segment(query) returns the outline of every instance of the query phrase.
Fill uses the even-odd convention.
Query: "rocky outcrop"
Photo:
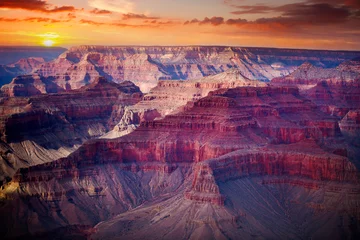
[[[289,145],[285,149],[278,146],[270,146],[263,148],[244,149],[225,154],[220,157],[199,163],[195,166],[193,183],[190,191],[185,193],[186,198],[194,201],[203,202],[208,202],[218,205],[224,205],[225,197],[220,192],[218,182],[226,182],[233,179],[237,179],[252,176],[298,176],[322,181],[327,180],[358,183],[358,173],[356,167],[347,158],[327,153],[318,148],[315,144],[307,142],[301,142],[301,143]],[[312,149],[305,152],[304,149]],[[303,185],[300,181],[297,185]]]
[[[360,89],[359,85],[360,81],[360,73],[358,70],[360,62],[356,60],[348,61],[341,64],[335,68],[328,68],[328,69],[316,67],[308,63],[304,64],[291,74],[285,77],[276,78],[271,81],[271,84],[277,86],[297,86],[300,90],[302,95],[317,104],[321,110],[330,115],[333,115],[342,118],[346,115],[349,110],[357,109],[360,104]]]
[[[283,85],[296,85],[302,88],[308,88],[312,87],[322,81],[327,80],[334,82],[346,82],[355,80],[360,78],[360,72],[352,71],[351,68],[347,68],[345,63],[344,63],[336,68],[324,68],[315,66],[310,63],[306,62],[299,67],[292,73],[287,76],[278,78],[274,78],[271,82],[274,84]],[[356,65],[360,65],[360,61],[359,63]]]
[[[8,84],[1,87],[1,91],[4,96],[11,97],[27,97],[32,96],[49,93],[53,93],[64,92],[64,89],[58,86],[53,82],[51,77],[42,77],[36,74],[30,75],[22,75],[15,78]]]
[[[208,239],[214,236],[219,239],[247,239],[256,238],[281,239],[290,238],[297,239],[350,238],[358,234],[360,214],[359,203],[360,196],[359,175],[353,158],[359,151],[355,145],[348,146],[346,141],[357,134],[357,82],[353,79],[321,79],[311,82],[272,84],[251,80],[245,71],[233,68],[217,75],[188,81],[161,80],[143,99],[137,87],[127,81],[120,85],[101,79],[91,80],[78,90],[62,93],[21,98],[2,98],[0,112],[7,116],[1,122],[3,143],[0,147],[0,155],[6,164],[17,163],[16,167],[33,165],[31,159],[59,146],[56,138],[73,145],[101,135],[111,128],[117,128],[119,138],[90,140],[68,156],[59,156],[58,160],[20,169],[0,191],[0,231],[5,237],[36,236],[74,225],[89,225],[92,239],[125,238],[171,239],[181,236],[186,239]],[[114,55],[119,63],[130,59],[126,71],[136,75],[138,60],[148,69],[138,73],[143,77],[148,77],[147,72],[162,69],[163,77],[176,72],[162,67],[171,62],[175,55],[162,55],[149,47],[127,55]],[[86,63],[84,73],[97,64],[107,52],[117,52],[118,48],[85,47],[67,53],[63,56],[66,62]],[[16,143],[28,144],[31,137],[40,149],[30,158],[23,157],[30,153]],[[227,49],[214,64],[235,55],[233,49]],[[185,56],[194,63],[207,57],[196,54]],[[332,112],[324,108],[328,102],[338,107]],[[273,68],[284,68],[283,63],[272,63]],[[308,66],[306,77],[317,71]],[[310,86],[314,88],[297,88],[298,85]],[[142,53],[148,49],[156,52]],[[180,63],[184,56],[177,56]],[[113,74],[116,68],[108,68]],[[35,130],[26,127],[33,125]]]
[[[251,80],[242,75],[241,71],[237,69],[231,69],[215,75],[193,80],[181,81],[171,80],[163,80],[158,82],[157,86],[151,89],[150,92],[145,95],[142,101],[135,105],[128,107],[124,115],[124,119],[117,125],[111,133],[103,137],[109,137],[109,138],[121,136],[132,131],[143,122],[153,120],[182,110],[183,107],[189,102],[195,101],[208,95],[209,92],[223,88],[234,88],[242,86],[255,86],[253,87],[267,86],[267,84],[261,81],[255,80]],[[126,122],[125,129],[123,122]]]
[[[22,169],[18,171],[11,182],[6,184],[0,192],[3,204],[0,210],[3,223],[0,230],[7,229],[6,237],[15,237],[21,234],[34,234],[28,229],[36,229],[38,233],[70,225],[84,224],[93,226],[98,223],[94,238],[108,238],[108,229],[121,238],[125,238],[131,234],[140,238],[145,236],[141,229],[135,229],[131,223],[158,229],[154,238],[182,235],[195,238],[211,236],[216,232],[217,236],[250,237],[256,231],[269,238],[284,237],[283,228],[292,229],[293,235],[302,238],[325,235],[310,227],[319,222],[328,222],[330,212],[332,222],[337,222],[341,215],[344,219],[359,219],[359,201],[358,170],[348,157],[328,151],[330,142],[343,139],[337,118],[320,111],[317,105],[300,95],[299,88],[286,86],[243,86],[229,89],[220,89],[209,92],[206,97],[190,101],[178,112],[153,120],[155,112],[142,115],[126,110],[129,119],[138,119],[140,126],[132,132],[119,138],[90,140],[68,156],[54,161]],[[109,90],[99,92],[99,85],[116,83],[98,81],[82,88],[92,99],[98,94],[108,96]],[[82,124],[87,122],[71,107],[47,103],[47,109],[51,109],[52,104]],[[92,108],[91,112],[101,117],[106,106]],[[164,87],[180,87],[180,83],[164,81]],[[355,231],[341,226],[341,233],[350,236]],[[79,99],[72,99],[82,108],[86,109]],[[121,121],[125,125],[132,122],[122,117]],[[20,111],[10,107],[1,111]],[[46,222],[40,217],[49,212]],[[213,88],[211,81],[202,86]],[[169,232],[167,223],[176,230]],[[14,208],[22,211],[9,214]],[[305,230],[297,228],[299,223],[303,225]],[[234,236],[229,233],[242,229]],[[306,218],[298,213],[306,212]]]
[[[0,119],[0,131],[1,139],[8,148],[14,150],[20,159],[27,160],[12,164],[2,164],[4,175],[2,173],[2,178],[13,174],[6,174],[7,169],[16,169],[22,166],[32,165],[56,159],[65,156],[75,149],[85,141],[103,135],[115,126],[123,116],[125,107],[139,102],[142,98],[142,94],[137,86],[130,82],[124,82],[120,84],[110,82],[103,78],[99,78],[92,83],[80,89],[63,93],[35,96],[27,98],[3,98],[0,110],[1,114]]]
[[[148,92],[152,87],[156,86],[158,81],[167,79],[180,80],[198,79],[207,76],[223,72],[231,68],[237,68],[245,78],[255,80],[268,81],[273,78],[287,75],[306,60],[324,66],[335,66],[343,61],[351,59],[357,56],[357,52],[337,52],[298,50],[264,49],[256,48],[222,47],[127,47],[91,46],[81,46],[71,48],[57,59],[41,66],[36,73],[45,77],[54,77],[57,85],[65,89],[76,89],[93,81],[98,74],[116,82],[130,80],[137,84],[143,92]]]
[[[20,75],[24,75],[29,74],[34,70],[38,68],[42,64],[47,61],[50,61],[56,58],[67,49],[55,47],[49,48],[41,47],[5,46],[0,46],[0,87],[5,84],[7,84],[14,78]]]
[[[86,143],[76,152],[67,158],[58,160],[51,163],[30,168],[28,172],[56,169],[71,169],[81,166],[93,166],[98,164],[115,163],[129,164],[150,162],[176,164],[200,162],[242,149],[256,148],[260,145],[266,145],[270,143],[280,144],[301,142],[309,138],[319,141],[331,137],[336,137],[341,133],[336,118],[329,117],[317,110],[316,106],[301,97],[296,88],[282,87],[240,87],[232,89],[223,89],[212,92],[206,97],[185,106],[184,111],[173,115],[169,115],[162,119],[142,122],[138,129],[127,135],[120,138],[109,140],[96,140]],[[64,176],[60,174],[60,178],[68,176],[67,170]],[[22,173],[16,178],[21,179]]]
[[[15,63],[7,65],[0,65],[0,86],[1,86],[10,82],[10,80],[17,76],[21,75],[25,75],[30,73],[39,67],[41,67],[39,66],[45,62],[46,61],[42,58],[24,58],[26,59],[21,59]]]
[[[356,109],[358,110],[352,110],[348,112],[345,116],[339,123],[340,128],[343,134],[352,139],[353,139],[355,144],[359,147],[360,145],[360,109]]]

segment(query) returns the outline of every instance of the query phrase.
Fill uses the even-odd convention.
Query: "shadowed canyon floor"
[[[3,163],[8,164],[16,155],[22,163],[10,168],[10,177],[0,190],[0,233],[8,239],[38,238],[81,239],[336,239],[356,239],[360,237],[360,186],[359,182],[360,156],[359,132],[360,120],[359,60],[355,59],[336,65],[334,59],[330,68],[324,68],[318,59],[316,66],[307,62],[287,76],[279,77],[270,82],[257,80],[255,75],[249,76],[239,66],[214,75],[190,80],[163,80],[143,96],[139,88],[130,82],[116,83],[100,78],[77,90],[29,97],[9,97],[9,93],[2,97],[2,150]],[[52,156],[48,151],[54,147],[73,146],[66,154],[42,161],[32,162],[35,155],[13,146],[29,141],[42,147],[41,151]],[[71,54],[73,62],[89,50],[119,53],[119,48],[103,48],[86,46],[72,49],[65,53],[68,59]],[[149,57],[138,56],[140,48],[132,48],[131,61],[141,58],[151,62],[157,59],[174,58],[154,50],[159,48],[145,48]],[[11,84],[2,88],[3,92],[12,92]],[[19,86],[28,80],[23,77],[17,79]],[[21,119],[28,119],[29,123],[19,124]],[[53,124],[59,125],[62,131],[57,131]],[[35,123],[34,130],[26,127]],[[283,50],[276,54],[285,54]]]

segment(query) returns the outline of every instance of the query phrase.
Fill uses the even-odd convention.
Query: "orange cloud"
[[[40,0],[2,0],[0,3],[0,8],[5,9],[19,9],[31,11],[37,11],[47,13],[69,12],[72,12],[76,10],[76,8],[72,6],[59,6],[61,7],[54,6],[50,4],[46,1]]]
[[[108,10],[102,10],[95,8],[94,9],[90,11],[90,13],[95,14],[101,15],[108,14],[112,14],[112,12]]]
[[[146,19],[155,20],[160,18],[158,17],[153,17],[147,16],[143,14],[127,13],[128,14],[123,14],[123,20],[134,19]]]
[[[22,19],[12,18],[0,18],[0,22],[37,22],[54,23],[66,22],[69,20],[59,20],[50,18],[34,17],[31,17]]]
[[[97,26],[111,26],[118,27],[141,28],[157,28],[161,26],[162,25],[167,25],[172,24],[174,23],[170,21],[166,22],[160,22],[156,21],[146,22],[146,24],[130,24],[119,22],[102,22],[90,20],[82,19],[81,18],[80,23],[85,24]]]

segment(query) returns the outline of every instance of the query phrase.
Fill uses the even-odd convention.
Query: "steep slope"
[[[328,68],[328,69],[320,67],[316,67],[311,64],[307,62],[303,64],[292,73],[287,76],[273,79],[271,82],[274,84],[285,85],[296,85],[301,88],[309,88],[314,86],[320,82],[326,80],[337,82],[341,82],[341,81],[345,82],[360,78],[360,72],[353,71],[346,67],[349,63],[344,63],[336,68]],[[355,62],[352,62],[352,66],[355,66]],[[356,65],[360,65],[358,61]]]
[[[10,82],[14,77],[31,73],[34,70],[41,66],[40,65],[44,63],[46,61],[42,58],[39,58],[32,57],[28,58],[25,58],[21,59],[15,63],[6,65],[0,65],[0,86],[1,86]]]
[[[53,78],[49,77],[42,77],[37,74],[32,74],[30,75],[22,75],[14,78],[10,83],[5,85],[1,87],[1,91],[2,95],[9,97],[27,97],[32,96],[49,93],[53,93],[64,92],[65,90],[57,85],[53,82]]]
[[[26,98],[20,97],[2,98],[0,109],[0,133],[4,154],[12,153],[16,156],[4,156],[1,165],[1,181],[7,176],[12,176],[14,172],[20,167],[33,165],[49,161],[66,156],[73,151],[84,142],[89,139],[100,136],[113,128],[115,124],[119,122],[124,112],[125,106],[132,105],[141,100],[142,94],[137,86],[130,82],[125,82],[117,84],[100,77],[92,83],[80,89],[58,94],[42,95]]]
[[[271,84],[277,86],[297,86],[300,90],[302,95],[316,103],[323,111],[335,116],[344,117],[349,110],[357,109],[360,104],[360,70],[359,72],[360,62],[355,59],[344,63],[335,68],[326,69],[313,66],[309,63],[305,63],[292,73],[286,77],[276,78],[271,81]]]
[[[237,239],[250,237],[271,238],[311,238],[320,239],[331,235],[334,239],[349,238],[358,234],[360,213],[359,200],[358,170],[348,158],[328,151],[330,139],[341,139],[341,133],[336,118],[319,111],[315,104],[301,96],[297,88],[287,87],[247,87],[211,91],[207,97],[188,103],[182,111],[157,120],[143,122],[140,127],[128,135],[113,140],[99,139],[88,141],[76,151],[66,158],[20,170],[1,192],[2,196],[1,217],[1,230],[4,236],[13,237],[44,232],[78,224],[96,226],[92,238],[99,239],[117,238],[136,239],[173,239],[180,236],[181,239],[200,239],[212,237],[216,239]],[[325,231],[328,226],[333,232]]]
[[[237,69],[230,69],[222,73],[198,79],[183,81],[184,80],[178,81],[174,80],[168,81],[159,81],[156,87],[151,89],[150,92],[145,95],[143,100],[132,106],[127,107],[123,118],[116,126],[113,131],[102,137],[109,138],[118,137],[133,130],[142,122],[165,116],[176,111],[181,111],[181,108],[187,103],[191,101],[195,101],[203,97],[207,96],[210,91],[216,90],[222,88],[233,88],[241,86],[266,86],[266,83],[256,80],[251,80],[242,75],[241,71]]]
[[[245,78],[255,80],[268,81],[276,77],[285,76],[307,60],[319,65],[328,67],[337,65],[342,62],[359,56],[359,52],[342,52],[320,51],[252,48],[228,47],[139,47],[81,46],[71,48],[57,59],[41,66],[37,73],[41,76],[55,78],[55,83],[61,87],[67,89],[78,88],[94,80],[94,76],[101,75],[115,82],[127,80],[133,81],[140,87],[142,91],[147,92],[156,85],[158,80],[170,79],[175,80],[184,80],[195,79],[223,72],[231,68],[237,68]]]

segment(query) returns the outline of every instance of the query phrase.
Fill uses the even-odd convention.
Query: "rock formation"
[[[21,59],[17,62],[13,64],[5,65],[0,65],[0,84],[1,86],[10,82],[11,79],[17,76],[22,75],[28,74],[39,67],[40,67],[41,64],[45,62],[43,58],[28,58],[24,59]]]
[[[342,119],[349,110],[357,109],[360,104],[360,71],[358,71],[360,65],[360,61],[356,60],[345,62],[335,68],[326,69],[314,66],[309,63],[304,64],[291,74],[285,77],[276,78],[271,81],[271,85],[290,86],[297,86],[300,90],[302,95],[316,103],[321,109],[329,114],[341,117]]]
[[[221,89],[210,92],[208,96],[188,103],[178,112],[157,120],[143,121],[135,131],[120,138],[92,140],[84,144],[76,151],[66,158],[20,170],[1,192],[4,203],[0,209],[3,223],[2,232],[7,228],[6,237],[55,230],[60,227],[84,225],[94,226],[98,222],[109,219],[86,231],[94,232],[91,237],[96,239],[117,238],[129,238],[140,239],[150,232],[149,239],[183,237],[188,238],[202,238],[212,236],[216,239],[248,237],[257,235],[268,238],[279,238],[291,236],[295,238],[320,237],[329,236],[321,223],[330,219],[327,226],[335,229],[330,234],[336,238],[356,236],[359,224],[358,220],[360,216],[359,201],[360,192],[358,170],[348,157],[326,151],[329,140],[341,138],[341,131],[338,124],[338,118],[324,113],[313,103],[300,95],[297,87],[253,86],[244,86],[231,89]],[[21,213],[14,213],[10,219],[8,212],[16,208],[22,209]],[[356,219],[349,225],[337,225],[338,221],[348,222]],[[42,216],[48,212],[46,223]],[[23,229],[13,225],[14,220]]]
[[[10,83],[5,85],[1,87],[1,92],[4,96],[11,97],[17,97],[19,96],[24,97],[28,97],[42,94],[64,92],[65,90],[57,85],[53,82],[53,78],[49,77],[42,77],[37,74],[33,74],[29,75],[22,75],[14,78]]]
[[[157,86],[151,89],[149,93],[146,94],[141,102],[132,106],[127,107],[125,112],[124,117],[114,129],[114,130],[103,137],[108,138],[118,137],[130,132],[135,129],[141,122],[153,120],[157,118],[163,117],[171,113],[182,110],[181,108],[189,102],[198,100],[208,95],[209,92],[215,90],[223,88],[233,88],[241,86],[266,86],[267,84],[261,81],[255,80],[251,80],[242,75],[241,71],[237,69],[230,69],[222,73],[198,79],[184,81],[182,80],[163,80],[158,82]]]
[[[51,48],[37,47],[21,47],[0,46],[0,86],[8,83],[15,77],[28,74],[39,67],[42,64],[47,61],[50,61],[56,58],[67,49],[56,47]]]
[[[277,49],[229,47],[118,47],[96,46],[81,46],[71,48],[56,59],[41,66],[36,73],[43,77],[54,77],[57,85],[65,89],[76,89],[93,81],[98,74],[118,83],[127,80],[132,81],[140,87],[143,92],[147,92],[153,87],[157,85],[158,80],[182,80],[197,79],[223,72],[231,68],[237,68],[244,77],[253,80],[269,81],[275,77],[285,76],[307,60],[319,65],[330,67],[335,66],[343,61],[352,59],[357,56],[358,52],[339,52]]]
[[[4,86],[0,105],[1,127],[0,157],[3,172],[7,173],[0,191],[0,234],[6,238],[20,238],[57,236],[97,239],[307,239],[357,239],[360,233],[359,130],[359,74],[356,59],[337,65],[342,61],[354,58],[356,54],[349,52],[333,52],[224,47],[116,47],[82,46],[71,49],[52,62],[44,63],[33,76],[16,78],[10,86]],[[47,92],[46,79],[65,91],[48,95],[30,92],[32,85],[41,93]],[[144,96],[127,78],[151,90]],[[108,77],[111,81],[95,77],[100,74]],[[24,97],[8,97],[12,95],[35,95]],[[294,71],[289,76],[279,77]],[[274,77],[273,82],[264,82]]]
[[[0,114],[0,134],[4,153],[3,157],[4,161],[1,161],[1,181],[7,176],[11,176],[19,167],[32,165],[53,160],[67,155],[87,140],[95,137],[99,137],[110,130],[119,122],[123,115],[126,106],[135,104],[141,100],[142,94],[137,86],[130,82],[125,82],[117,84],[100,77],[90,84],[77,90],[56,94],[42,95],[24,98],[22,97],[5,97],[1,99]]]

